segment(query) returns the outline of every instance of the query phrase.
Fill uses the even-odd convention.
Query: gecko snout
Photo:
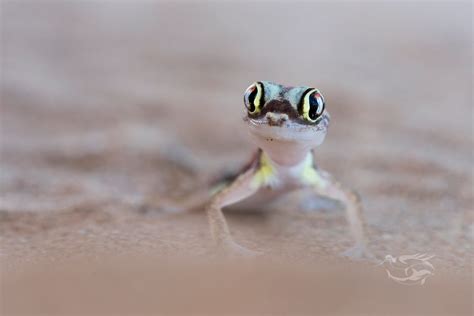
[[[283,113],[279,113],[267,112],[265,116],[265,117],[267,120],[269,125],[274,126],[280,126],[286,121],[289,119],[288,115]]]

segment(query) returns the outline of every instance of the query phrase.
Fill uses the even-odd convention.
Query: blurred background
[[[186,255],[207,256],[212,251],[205,213],[163,214],[158,209],[163,198],[178,199],[193,192],[219,171],[239,168],[254,150],[242,122],[244,89],[256,80],[269,80],[288,85],[317,86],[324,94],[332,120],[327,140],[317,151],[319,165],[359,192],[363,198],[371,248],[377,257],[422,252],[437,254],[433,265],[450,271],[467,269],[463,279],[472,280],[472,143],[472,5],[470,1],[431,2],[365,1],[342,2],[196,1],[1,1],[1,115],[0,232],[3,271],[17,271],[19,265],[44,261],[58,263],[88,255],[100,260],[114,254],[150,256]],[[313,210],[304,211],[297,198],[289,199],[263,214],[229,214],[229,224],[237,241],[283,259],[339,261],[338,253],[351,245],[342,209],[323,202]],[[24,286],[10,293],[24,293],[29,283]]]

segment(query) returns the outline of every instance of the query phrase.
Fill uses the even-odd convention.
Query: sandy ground
[[[379,314],[467,315],[472,313],[472,231],[473,227],[472,156],[472,6],[469,2],[421,3],[335,3],[199,2],[66,2],[2,1],[1,12],[2,58],[0,222],[3,314],[87,315],[190,314],[248,315]],[[204,212],[168,214],[159,211],[160,200],[181,198],[198,190],[209,178],[223,170],[238,169],[253,151],[242,122],[242,92],[254,80],[270,80],[285,84],[317,86],[324,93],[332,119],[327,141],[318,149],[319,165],[359,191],[363,199],[371,249],[378,258],[417,253],[432,253],[435,273],[424,286],[406,287],[388,279],[384,268],[373,263],[354,263],[337,255],[352,244],[341,208],[329,201],[314,201],[296,194],[262,211],[227,214],[232,232],[239,243],[266,253],[264,258],[240,263],[223,261],[214,253]]]

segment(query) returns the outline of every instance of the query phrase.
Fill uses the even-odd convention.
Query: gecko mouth
[[[269,112],[264,117],[256,118],[244,117],[244,121],[248,124],[250,133],[255,136],[277,140],[301,142],[310,142],[314,141],[318,142],[324,137],[327,132],[330,118],[328,113],[322,115],[320,120],[315,124],[302,124],[299,120],[289,119],[286,114],[274,113]]]

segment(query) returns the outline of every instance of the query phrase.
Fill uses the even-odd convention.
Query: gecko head
[[[275,143],[290,145],[307,150],[315,147],[321,144],[324,140],[328,129],[330,118],[329,114],[326,109],[324,98],[318,89],[312,88],[306,86],[294,87],[289,87],[266,81],[260,81],[254,83],[248,87],[244,95],[244,101],[246,112],[243,120],[247,122],[251,136],[256,141],[257,145],[265,149],[268,146],[275,146]]]

